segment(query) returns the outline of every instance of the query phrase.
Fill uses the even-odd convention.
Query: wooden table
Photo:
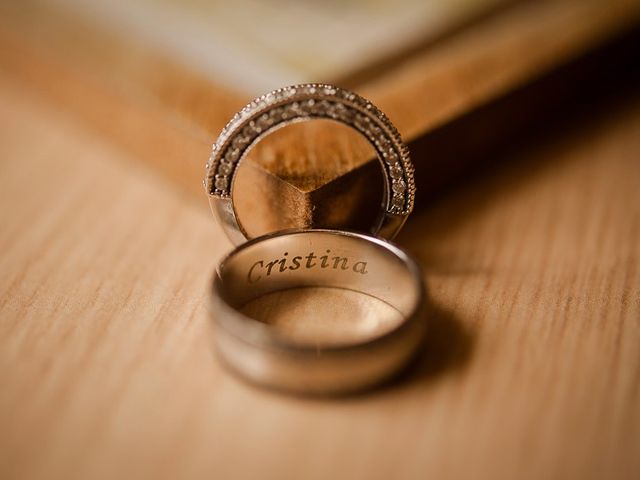
[[[215,263],[231,247],[208,213],[204,196],[199,202],[7,74],[0,74],[0,197],[0,479],[220,478],[477,479],[634,479],[640,476],[640,97],[589,114],[568,131],[508,158],[504,168],[490,172],[413,216],[397,241],[422,261],[431,296],[429,340],[419,364],[399,382],[370,394],[338,400],[310,400],[278,395],[246,385],[225,372],[210,352],[210,331],[205,308],[205,289]]]

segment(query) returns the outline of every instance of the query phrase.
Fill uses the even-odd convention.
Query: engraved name
[[[354,261],[351,257],[332,255],[331,250],[327,250],[323,255],[317,256],[315,252],[311,252],[305,256],[299,255],[290,257],[288,252],[284,252],[282,257],[271,261],[261,260],[255,262],[248,271],[247,276],[248,283],[254,283],[273,274],[283,273],[287,271],[294,271],[300,269],[330,269],[340,271],[349,271],[364,275],[368,274],[367,265],[367,261]]]

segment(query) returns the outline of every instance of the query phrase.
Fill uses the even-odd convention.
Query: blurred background
[[[637,1],[558,0],[554,1],[461,0],[449,1],[402,0],[302,1],[169,1],[45,0],[2,3],[3,68],[126,148],[184,190],[199,196],[203,162],[212,140],[232,114],[252,98],[282,85],[319,80],[354,89],[373,101],[391,118],[411,147],[418,170],[418,182],[425,200],[475,165],[485,168],[498,150],[534,136],[541,127],[551,130],[550,124],[626,85],[633,85],[637,76]],[[320,187],[347,174],[368,160],[356,158],[340,162],[332,176],[325,171]],[[287,174],[272,167],[268,173],[282,180]]]
[[[283,0],[269,1],[243,0],[232,2],[191,0],[182,2],[145,0],[132,2],[54,0],[41,5],[60,13],[65,12],[95,28],[105,30],[123,40],[134,40],[160,52],[176,62],[199,72],[227,87],[238,89],[252,97],[284,85],[314,81],[346,81],[382,62],[437,38],[507,2],[503,0],[471,0],[437,1],[403,0],[392,2],[376,0],[330,1],[304,1]]]

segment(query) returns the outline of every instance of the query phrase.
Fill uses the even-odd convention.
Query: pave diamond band
[[[412,165],[410,161],[407,147],[403,144],[398,132],[385,115],[370,102],[354,93],[331,85],[315,84],[307,84],[282,88],[257,98],[237,113],[222,131],[214,145],[207,165],[204,185],[208,194],[218,197],[230,197],[233,178],[240,161],[252,145],[272,130],[295,121],[318,118],[330,119],[346,124],[364,135],[374,148],[383,165],[389,185],[386,202],[386,212],[395,214],[408,215],[413,208],[415,189]]]
[[[236,244],[244,243],[248,236],[238,221],[232,198],[234,179],[239,165],[252,147],[271,132],[294,122],[318,119],[328,119],[347,125],[361,134],[374,149],[382,169],[385,182],[382,208],[377,221],[370,231],[375,236],[389,239],[393,238],[413,209],[415,194],[414,169],[409,157],[409,152],[397,130],[385,115],[369,101],[352,92],[328,84],[303,84],[278,89],[255,99],[238,112],[223,129],[213,146],[206,168],[204,184],[212,209],[232,241]]]

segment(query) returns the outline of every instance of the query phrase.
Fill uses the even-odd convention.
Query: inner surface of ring
[[[379,161],[368,161],[377,157],[376,150],[362,134],[353,128],[335,120],[314,118],[297,121],[270,132],[253,144],[240,163],[233,180],[232,197],[237,221],[247,237],[252,238],[276,231],[295,228],[300,229],[323,228],[372,232],[380,222],[384,203],[384,176]]]
[[[243,247],[225,261],[220,270],[219,294],[226,303],[254,319],[272,325],[295,340],[304,343],[345,344],[368,340],[392,330],[415,311],[420,300],[421,290],[416,271],[410,268],[401,255],[390,246],[339,232],[313,231],[275,236]]]

